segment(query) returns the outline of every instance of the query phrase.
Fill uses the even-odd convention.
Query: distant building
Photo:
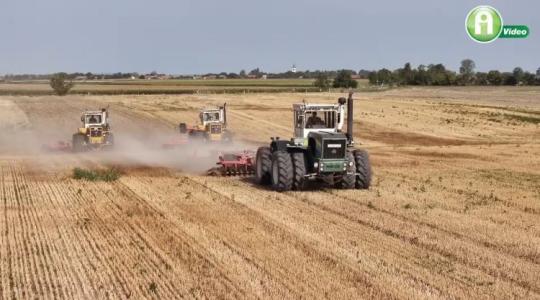
[[[261,77],[261,79],[266,80],[267,78],[267,74],[263,74]]]
[[[293,73],[296,73],[297,72],[297,68],[296,68],[295,64],[293,64],[290,71]]]

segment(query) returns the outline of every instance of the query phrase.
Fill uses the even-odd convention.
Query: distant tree
[[[241,78],[245,78],[246,76],[246,71],[242,69],[239,73],[239,75]]]
[[[145,75],[142,75],[142,74],[137,78],[141,79],[145,79]]]
[[[483,72],[477,72],[474,78],[474,83],[477,85],[488,85],[489,83],[487,75],[487,73]]]
[[[523,84],[528,85],[535,85],[536,83],[536,76],[533,74],[529,72],[525,72],[523,75],[522,80]]]
[[[407,62],[404,66],[400,73],[400,80],[403,84],[407,84],[407,85],[415,83],[414,82],[414,73],[411,67],[411,64]]]
[[[503,84],[506,85],[515,85],[518,83],[516,79],[516,78],[513,73],[507,72],[503,72],[505,73],[502,73],[503,80]]]
[[[393,79],[392,72],[389,70],[385,68],[383,68],[377,72],[377,76],[378,84],[383,84],[392,85],[393,83]]]
[[[249,76],[250,75],[258,77],[262,75],[262,73],[260,69],[258,68],[256,68],[252,70],[249,72]]]
[[[471,75],[471,76],[474,75],[474,71],[476,67],[475,63],[473,60],[469,59],[465,59],[461,61],[461,66],[459,71],[461,75],[462,74]]]
[[[521,84],[523,80],[524,76],[524,72],[522,68],[520,67],[515,67],[512,73],[515,80],[516,84]]]
[[[66,95],[69,91],[74,85],[71,79],[68,79],[68,75],[66,73],[62,72],[61,73],[57,73],[52,76],[50,80],[50,85],[54,91],[57,95],[62,96]]]
[[[471,84],[474,78],[475,72],[475,70],[474,72],[476,66],[474,61],[470,59],[465,59],[461,61],[461,65],[459,71],[459,75],[458,80],[459,84],[466,85]]]
[[[427,80],[429,85],[450,85],[455,83],[456,78],[455,73],[446,70],[445,66],[442,64],[435,64],[437,65],[429,64],[427,71]]]
[[[495,70],[492,70],[488,72],[487,76],[487,80],[490,85],[501,85],[503,82],[503,77],[501,73],[499,71]]]
[[[327,75],[325,73],[322,73],[318,74],[314,83],[312,84],[316,87],[324,91],[326,91],[330,88],[331,84],[331,82]]]
[[[334,88],[355,88],[358,86],[358,82],[356,80],[352,79],[352,72],[349,70],[340,70],[342,71],[338,71],[337,75],[334,80],[333,85]]]
[[[378,78],[377,73],[379,73],[375,71],[371,71],[370,73],[369,71],[368,77],[369,83],[373,85],[378,84]]]
[[[427,85],[428,83],[428,77],[425,65],[419,65],[414,75],[414,79],[413,80],[415,85]]]

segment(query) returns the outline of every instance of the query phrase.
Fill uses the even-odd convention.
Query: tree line
[[[501,72],[497,70],[492,70],[488,72],[475,72],[476,65],[474,61],[470,59],[463,59],[458,73],[447,69],[443,64],[420,65],[416,68],[412,68],[410,63],[406,63],[404,67],[391,71],[385,68],[375,71],[369,73],[368,77],[370,84],[395,86],[406,85],[425,85],[444,86],[459,85],[463,86],[470,85],[490,85],[494,86],[501,85],[540,85],[540,76],[526,71],[519,67],[514,68],[512,72]]]

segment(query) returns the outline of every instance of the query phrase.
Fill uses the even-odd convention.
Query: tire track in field
[[[105,261],[101,262],[108,265],[113,271],[116,281],[122,285],[122,294],[128,298],[131,294],[129,287],[133,285],[131,282],[126,281],[126,278],[136,278],[145,277],[148,283],[152,282],[152,278],[166,278],[171,274],[164,274],[162,270],[163,265],[153,259],[155,257],[154,253],[140,253],[145,252],[140,243],[144,242],[144,238],[135,232],[131,231],[129,227],[118,219],[113,206],[107,201],[101,201],[95,199],[104,199],[102,194],[93,192],[103,189],[103,186],[92,184],[88,190],[83,194],[76,191],[77,185],[72,182],[66,188],[70,195],[78,195],[74,197],[85,206],[83,206],[90,224],[88,230],[94,227],[97,235],[96,242],[96,246],[103,254]],[[168,278],[165,283],[160,285],[160,295],[167,297],[179,297],[174,287],[174,283]],[[139,270],[149,270],[138,274],[131,270],[134,268],[126,262],[135,262]],[[151,296],[146,289],[139,286],[139,292],[146,297]],[[120,262],[115,262],[114,257],[121,257]],[[136,247],[131,246],[139,246],[138,251],[133,251]],[[115,234],[116,231],[121,231],[123,234]],[[141,276],[149,271],[148,275]],[[141,260],[141,256],[146,258]]]
[[[371,207],[373,209],[400,219],[411,222],[415,222],[420,225],[432,228],[438,230],[462,240],[468,241],[474,244],[479,244],[491,249],[513,257],[517,259],[524,260],[538,265],[540,262],[539,252],[531,249],[525,250],[520,248],[520,245],[513,245],[518,239],[510,237],[501,237],[498,233],[497,228],[491,228],[487,225],[494,223],[481,217],[482,220],[470,220],[471,216],[466,217],[450,209],[443,209],[446,217],[441,216],[441,219],[448,219],[450,223],[443,223],[438,219],[424,219],[421,215],[417,219],[411,218],[390,209],[378,208],[381,206]],[[482,230],[474,231],[464,234],[460,233],[459,226],[453,225],[453,223],[469,224],[478,226],[482,226]],[[514,235],[524,237],[532,235],[537,239],[537,234],[525,231],[521,228],[512,226]],[[348,192],[331,192],[335,195],[346,195]],[[356,201],[367,208],[367,203]],[[482,195],[486,200],[490,197]],[[415,178],[414,182],[422,181]],[[536,241],[529,240],[529,244]],[[500,228],[500,223],[495,225]],[[439,185],[431,185],[437,188]],[[462,193],[467,194],[467,190]],[[441,190],[447,190],[442,187]]]
[[[524,207],[517,203],[510,201],[499,200],[496,203],[506,208],[518,211],[521,214],[527,214],[535,216],[540,216],[540,208]],[[479,192],[463,190],[460,190],[452,188],[448,188],[444,185],[433,182],[432,185],[446,191],[457,194],[461,192],[466,196],[472,197],[473,196],[478,196],[482,199],[490,199],[489,196],[483,194]],[[456,171],[463,171],[458,167],[454,166],[450,164],[445,164],[446,168],[455,170]],[[403,174],[402,173],[402,177],[408,179],[412,182],[416,181],[417,178]]]
[[[495,251],[482,243],[476,243],[467,238],[463,235],[440,228],[435,225],[413,219],[371,206],[358,203],[354,198],[340,194],[329,193],[354,204],[351,206],[343,207],[341,212],[330,206],[307,200],[308,203],[355,222],[358,222],[381,232],[389,236],[395,237],[407,243],[422,247],[426,250],[438,253],[443,256],[470,267],[486,273],[495,278],[501,278],[526,290],[534,291],[535,294],[540,294],[540,287],[538,287],[536,281],[526,280],[522,278],[534,278],[534,274],[538,274],[540,270],[536,265],[529,265],[529,276],[523,276],[521,267],[524,263],[522,258],[517,258],[502,252],[502,256],[494,253],[485,253],[486,251],[493,252],[501,252],[501,251]],[[384,218],[374,217],[373,220],[382,219],[388,220],[388,217],[397,220],[396,224],[403,222],[404,225],[398,225],[392,226],[370,222],[353,215],[351,212],[361,210],[365,212],[372,209],[387,216]],[[455,240],[456,244],[464,244],[460,247],[452,247],[452,249],[445,249],[438,243],[432,241],[440,239],[446,240],[451,239]],[[406,223],[411,223],[415,225],[417,230],[423,227],[427,228],[425,231],[414,234],[401,228],[409,228]],[[500,271],[502,261],[505,263],[504,273]],[[471,255],[471,247],[479,249]],[[471,257],[479,257],[476,262],[471,260]],[[433,230],[438,233],[430,233],[429,230]],[[492,261],[491,265],[486,264],[487,261]],[[445,234],[448,238],[442,238]],[[492,258],[497,257],[496,261]]]
[[[210,257],[207,251],[200,245],[195,240],[191,240],[180,228],[175,228],[171,222],[165,217],[163,213],[150,206],[144,199],[120,182],[114,184],[114,191],[118,193],[117,197],[109,197],[116,207],[122,216],[130,212],[140,218],[125,218],[125,222],[129,224],[136,230],[146,235],[148,245],[157,251],[156,247],[162,248],[169,256],[163,256],[164,261],[168,257],[187,266],[189,270],[197,276],[196,279],[202,281],[197,283],[197,289],[204,293],[201,295],[212,295],[217,292],[224,293],[219,297],[237,297],[242,294],[245,298],[245,291],[232,281],[226,275],[226,271],[215,263]],[[170,232],[164,231],[163,228],[167,228]],[[152,245],[151,240],[155,242],[153,247]],[[180,252],[175,255],[170,255],[177,252]]]
[[[14,288],[22,290],[22,294],[18,297],[24,297],[29,292],[38,295],[42,295],[46,294],[42,290],[38,290],[41,286],[35,277],[37,272],[35,258],[30,252],[28,242],[29,238],[28,229],[30,226],[24,215],[20,197],[17,189],[14,183],[13,174],[13,166],[8,164],[7,168],[8,172],[7,179],[9,192],[7,197],[10,201],[8,205],[12,211],[12,215],[7,218],[11,220],[13,230],[10,231],[12,234],[11,238],[15,246],[11,254],[15,259],[17,263],[17,267],[14,271],[20,274],[14,279]],[[17,287],[17,284],[24,288]]]
[[[218,194],[239,206],[259,214],[261,219],[267,219],[273,226],[277,226],[282,231],[287,232],[287,236],[291,235],[290,240],[295,241],[304,245],[320,255],[322,260],[328,259],[339,265],[350,270],[356,274],[365,274],[366,278],[373,278],[377,277],[380,281],[380,276],[373,276],[374,273],[364,269],[355,267],[358,261],[355,261],[351,264],[343,264],[344,260],[347,261],[346,257],[336,254],[332,249],[337,245],[329,244],[324,240],[328,237],[319,237],[317,232],[316,234],[305,236],[300,235],[295,226],[289,226],[290,221],[286,219],[290,216],[282,216],[278,213],[280,216],[276,218],[265,211],[265,208],[254,207],[251,200],[245,201],[239,197],[230,196],[229,193],[223,190],[224,187],[210,183],[202,183],[198,178],[193,180],[206,188]],[[427,291],[432,294],[440,294],[436,287],[430,285],[416,277],[415,282],[408,282],[412,285],[416,285],[418,289],[414,291],[422,290]],[[306,212],[300,209],[301,214],[307,214],[311,215],[308,219],[324,220],[327,216],[318,214],[313,211]],[[397,289],[393,290],[394,295],[407,294],[403,289],[400,283]],[[320,230],[324,231],[328,226],[321,226],[314,225]],[[383,290],[387,290],[387,286],[382,283],[380,284],[384,286]],[[408,294],[411,297],[418,294],[413,293]],[[312,223],[313,221],[302,220],[307,223]],[[373,287],[380,286],[373,283]],[[334,223],[329,226],[338,226]],[[266,204],[262,205],[267,208],[269,207]],[[285,223],[281,217],[285,218]],[[303,226],[298,226],[298,230]],[[385,269],[390,266],[385,265]],[[392,273],[392,277],[396,275]]]
[[[368,272],[370,277],[375,277],[381,280],[374,270],[366,270],[362,268],[357,268],[353,266],[358,263],[358,252],[356,252],[356,257],[352,256],[345,256],[337,254],[333,251],[333,248],[341,248],[337,245],[326,245],[324,241],[326,237],[319,237],[319,233],[308,235],[301,238],[314,247],[317,243],[321,245],[315,251],[319,251],[341,263],[345,261],[350,262],[349,267],[361,272]],[[413,280],[409,280],[409,284],[416,286],[417,289],[408,296],[411,297],[422,289],[425,293],[427,289],[431,295],[435,294],[440,295],[441,291],[437,287],[430,285],[426,279],[422,279],[416,276]],[[297,224],[289,226],[287,222],[283,222],[280,217],[274,218],[262,212],[257,208],[242,201],[235,197],[236,200],[244,204],[251,209],[261,213],[263,217],[281,225],[279,226],[294,234],[299,234],[296,230],[302,227]],[[330,221],[326,226],[321,226],[318,229],[323,231],[339,223],[343,229],[339,229],[343,232],[354,234],[356,230],[335,219]],[[299,213],[308,214],[317,220],[323,223],[328,219],[328,215],[323,214],[319,214],[312,210],[299,209]],[[395,269],[396,272],[410,278],[413,274]],[[219,191],[221,187],[212,186],[211,189],[228,197],[225,193]],[[397,290],[401,292],[403,280],[407,281],[407,278],[401,278],[401,283],[397,285]],[[310,224],[310,221],[302,220],[308,226],[318,227],[320,226]],[[389,264],[384,264],[384,268],[390,268]],[[392,273],[391,278],[397,275]],[[335,238],[335,232],[331,235]],[[374,245],[375,248],[381,245]],[[377,259],[374,256],[369,258]],[[376,269],[382,266],[377,266]],[[275,199],[278,200],[279,196]]]
[[[55,298],[62,297],[67,297],[57,281],[58,275],[58,271],[51,262],[50,252],[44,249],[48,246],[42,239],[45,234],[42,229],[42,222],[38,217],[36,211],[36,204],[33,200],[31,195],[28,190],[28,185],[24,176],[18,167],[12,165],[11,173],[11,177],[14,185],[15,195],[19,202],[18,208],[24,215],[30,227],[26,229],[30,232],[26,237],[30,241],[30,253],[25,253],[32,258],[34,262],[34,269],[37,279],[37,284],[40,288],[40,292],[42,296],[47,295],[51,295]]]
[[[209,260],[195,249],[179,235],[175,233],[169,234],[162,229],[171,227],[163,225],[163,220],[157,221],[161,217],[161,213],[153,210],[148,204],[140,200],[137,195],[125,189],[121,189],[117,184],[113,184],[116,188],[108,193],[102,193],[94,194],[94,198],[101,198],[106,197],[111,204],[110,210],[114,211],[118,217],[120,217],[130,230],[135,233],[146,246],[157,257],[163,262],[170,265],[169,256],[161,251],[153,242],[158,237],[162,238],[162,245],[169,245],[173,240],[177,239],[182,241],[179,246],[175,243],[170,250],[178,250],[180,255],[176,254],[171,257],[177,263],[179,258],[183,265],[192,273],[198,274],[202,272],[207,275],[199,275],[196,279],[200,281],[203,277],[206,283],[202,284],[196,280],[197,288],[189,291],[192,294],[200,291],[206,291],[205,294],[212,294],[215,290],[208,288],[207,283],[215,287],[221,285],[230,287],[224,290],[234,294],[243,293],[238,288],[232,286],[230,280],[222,275],[222,270],[218,270],[218,277],[209,272],[215,268]],[[91,164],[96,165],[96,162],[85,160]],[[90,190],[101,190],[97,187]],[[155,218],[147,217],[154,214]],[[149,232],[148,229],[155,229]],[[204,253],[204,249],[199,251]],[[188,249],[186,252],[182,249]]]
[[[301,215],[303,212],[303,210],[310,210],[310,215],[320,215],[319,219],[323,220],[333,215],[335,218],[334,222],[338,222],[345,223],[341,226],[345,226],[345,224],[350,224],[350,222],[357,224],[356,226],[357,228],[359,224],[362,227],[377,231],[388,239],[390,239],[389,246],[394,248],[403,242],[394,236],[390,235],[391,231],[390,229],[382,228],[374,228],[368,224],[362,224],[356,220],[350,220],[332,211],[325,207],[321,207],[316,205],[316,203],[309,203],[309,200],[306,198],[301,199],[297,197],[291,196],[296,193],[286,194],[278,194],[274,193],[269,197],[273,196],[280,201],[283,201],[289,209],[293,210],[297,210]],[[422,252],[433,253],[432,255],[436,253],[444,260],[446,260],[445,255],[447,253],[438,253],[433,249],[427,248],[422,250],[419,254],[414,252],[414,251],[409,254],[411,255],[418,256],[419,261],[422,262],[422,258],[423,257],[419,256]],[[260,211],[264,214],[265,210],[260,208],[256,207],[257,203],[254,203],[253,201],[242,198],[242,203],[250,203],[250,208],[255,209]],[[491,274],[482,272],[477,274],[478,276],[488,278],[499,278],[498,274],[491,272]],[[478,266],[474,266],[471,271],[471,267],[461,262],[459,263],[464,267],[465,267],[464,271],[469,270],[468,272],[477,273],[472,270],[476,270]],[[402,244],[409,249],[410,247],[417,248],[417,246],[406,243],[408,244]],[[301,228],[303,223],[296,224],[291,228]],[[526,285],[521,288],[523,288],[522,293],[530,288]],[[299,206],[296,204],[293,205],[294,202],[304,202],[304,204]],[[283,217],[278,215],[279,222],[283,222]],[[489,289],[483,288],[484,293],[487,292],[489,293]],[[434,281],[428,278],[424,279],[428,282]],[[305,219],[307,220],[303,220],[304,223],[309,223],[308,218]],[[331,220],[327,226],[333,226]],[[512,288],[507,285],[507,290],[512,290]],[[442,278],[447,277],[452,274],[446,274]],[[464,282],[464,287],[465,288],[468,283]],[[314,207],[314,209],[309,209],[309,206]],[[239,201],[240,197],[236,197],[237,201]],[[218,187],[216,187],[223,190],[223,187]],[[461,274],[466,278],[465,273]],[[446,292],[453,292],[451,289]],[[534,278],[534,276],[529,276],[529,278]],[[273,217],[268,215],[265,217]],[[423,266],[424,270],[427,267]],[[247,186],[243,184],[244,188]],[[315,192],[314,195],[318,195]],[[480,275],[484,273],[486,275]],[[216,188],[215,184],[213,187]],[[511,283],[516,283],[515,281]],[[343,222],[339,220],[343,220]],[[301,207],[304,206],[304,208]],[[354,228],[354,226],[351,227]],[[377,245],[374,246],[377,247]]]
[[[155,260],[160,255],[155,253],[145,253],[145,249],[151,249],[151,246],[146,245],[146,239],[137,232],[133,231],[129,224],[125,224],[116,212],[115,208],[102,193],[107,185],[88,183],[79,184],[71,180],[67,180],[64,193],[72,196],[80,207],[72,212],[78,221],[89,220],[89,226],[82,226],[82,231],[88,234],[95,245],[91,245],[89,241],[86,242],[96,249],[94,254],[97,258],[99,266],[107,266],[109,275],[114,277],[113,281],[121,285],[122,290],[116,293],[128,298],[131,294],[127,287],[133,287],[132,282],[127,282],[126,279],[144,277],[150,282],[152,278],[168,278],[170,274],[163,273],[163,266],[161,259]],[[167,297],[180,297],[172,279],[166,279],[167,283],[160,285],[160,294]],[[137,274],[132,271],[133,266],[126,264],[128,261],[135,262],[140,270],[146,270],[144,274],[150,271],[149,275]],[[139,286],[137,291],[146,297],[151,297],[146,286]],[[135,251],[131,250],[140,245],[141,241],[145,247]],[[115,262],[114,257],[120,257],[119,262]],[[110,284],[110,280],[101,284]],[[66,197],[66,202],[70,199]],[[81,215],[81,210],[85,211]]]
[[[10,207],[8,204],[8,199],[10,196],[8,193],[8,188],[6,187],[5,168],[4,166],[0,165],[0,170],[2,178],[2,192],[4,207],[3,213],[4,217],[4,230],[2,233],[2,239],[3,241],[2,245],[5,245],[5,251],[2,251],[5,255],[0,256],[0,262],[2,265],[7,264],[7,280],[5,277],[5,272],[3,271],[1,272],[2,280],[2,287],[6,287],[7,292],[3,292],[3,296],[9,292],[10,296],[5,298],[17,299],[17,296],[15,288],[15,283],[13,265],[12,246],[9,239],[10,231],[8,210]]]
[[[168,214],[174,214],[174,219],[182,220],[181,226],[185,228],[190,227],[200,228],[190,231],[193,239],[201,240],[210,233],[211,237],[228,248],[227,252],[233,252],[253,268],[257,268],[257,273],[250,272],[251,276],[257,276],[251,280],[267,280],[271,286],[273,282],[279,282],[279,286],[287,287],[288,293],[294,294],[298,297],[312,293],[310,297],[317,297],[321,292],[316,292],[315,287],[303,282],[288,272],[292,270],[283,269],[283,265],[269,268],[267,263],[270,259],[250,254],[254,252],[259,252],[267,247],[268,254],[272,256],[271,244],[275,243],[276,235],[281,236],[280,230],[265,222],[261,223],[261,219],[241,205],[205,187],[199,188],[199,183],[193,181],[186,177],[180,177],[181,183],[173,184],[176,180],[170,177],[161,184],[152,179],[145,179],[140,178],[130,184],[140,195],[148,197],[153,193],[155,198],[168,197],[171,193],[180,194],[185,194],[187,198],[173,196],[170,201],[165,201],[171,205],[162,204],[157,200],[152,201],[152,205]],[[156,189],[142,190],[139,186],[149,186],[140,182],[141,181],[146,183],[150,180]],[[230,264],[230,257],[220,262],[226,268],[239,268]],[[219,252],[223,247],[212,249],[213,255],[219,259]],[[270,294],[275,297],[279,290],[269,290]],[[176,186],[177,190],[167,190],[169,185]],[[186,201],[200,204],[190,206]],[[166,190],[165,194],[159,194],[161,190]],[[284,241],[284,236],[278,238]],[[285,252],[299,252],[291,250]],[[222,224],[227,224],[224,229]],[[251,248],[246,252],[246,247]],[[245,228],[249,228],[248,233]]]
[[[138,218],[148,218],[148,212],[144,211],[138,213],[133,210],[129,211],[134,203],[128,203],[125,207],[119,204],[119,197],[123,199],[125,195],[119,195],[113,190],[109,188],[115,186],[108,184],[92,183],[83,181],[82,185],[78,185],[76,181],[71,180],[68,187],[74,196],[84,202],[90,202],[94,205],[87,210],[94,211],[94,215],[89,218],[94,218],[100,220],[99,215],[109,215],[118,220],[118,227],[135,238],[130,243],[138,244],[142,243],[141,248],[150,250],[150,257],[157,258],[159,262],[153,262],[153,266],[148,266],[147,269],[152,270],[162,270],[164,265],[166,270],[170,270],[175,263],[169,259],[167,254],[163,252],[153,244],[154,235],[158,232],[163,233],[162,229],[155,232],[150,232],[137,222],[133,222]],[[171,281],[164,287],[172,294],[177,293],[178,288],[175,288],[175,283]],[[78,186],[92,195],[83,197],[78,196],[74,189]],[[193,280],[186,278],[182,279],[188,281],[200,286],[196,288],[204,290],[207,288],[196,281],[206,276],[201,276]],[[183,264],[187,267],[182,267],[179,272],[188,273],[193,273],[188,263]],[[87,159],[81,158],[87,165],[96,167],[96,162]],[[154,277],[167,278],[171,275],[160,272]],[[102,206],[98,211],[92,208],[100,208],[95,199],[103,199]],[[197,289],[182,291],[183,295],[197,292]],[[121,249],[125,247],[118,246],[111,246],[110,249]],[[192,255],[188,250],[187,254],[182,252],[182,255]],[[187,244],[184,248],[190,248]],[[176,295],[173,297],[179,297],[182,295]],[[130,202],[131,199],[124,199]],[[203,269],[207,268],[203,265]],[[137,261],[137,259],[132,260]]]
[[[75,220],[86,218],[86,215],[80,216],[78,208],[79,203],[72,198],[68,198],[62,183],[58,182],[50,182],[44,186],[52,202],[56,203],[56,209],[65,212],[62,220],[63,224],[59,224],[58,228],[65,228],[65,232],[67,239],[67,249],[72,249],[72,251],[68,250],[70,254],[70,264],[77,262],[80,269],[76,274],[81,274],[86,277],[85,284],[89,284],[91,287],[90,291],[96,296],[101,292],[107,293],[110,291],[101,291],[106,284],[110,282],[114,282],[114,279],[106,265],[105,266],[94,263],[102,261],[91,241],[97,237],[90,235],[89,231],[76,225]],[[101,298],[105,295],[101,293]],[[64,246],[66,242],[63,240]]]
[[[70,298],[77,298],[90,295],[95,289],[91,282],[87,276],[89,269],[84,265],[82,265],[80,260],[74,259],[73,248],[77,248],[75,245],[79,245],[79,241],[80,235],[76,235],[71,233],[65,229],[67,223],[69,223],[70,219],[66,212],[66,206],[59,206],[60,199],[51,197],[54,193],[47,184],[47,181],[37,180],[29,180],[30,189],[37,199],[43,200],[42,206],[48,208],[47,220],[55,230],[43,230],[47,235],[47,240],[54,256],[55,264],[62,266],[62,278],[68,280],[70,287]],[[78,253],[84,253],[83,249],[79,248],[74,250]],[[91,285],[90,289],[87,288]]]
[[[164,213],[178,228],[182,228],[184,232],[206,249],[210,249],[215,261],[225,270],[235,270],[227,274],[233,281],[242,284],[249,293],[259,298],[275,297],[286,298],[293,296],[298,299],[302,295],[292,288],[289,280],[282,276],[274,276],[258,261],[237,247],[216,231],[214,227],[208,228],[205,223],[215,224],[214,219],[206,220],[209,216],[220,216],[225,213],[225,209],[218,214],[213,212],[219,205],[212,199],[210,209],[206,200],[193,196],[193,185],[186,185],[182,179],[181,194],[176,190],[173,194],[167,187],[177,180],[170,178],[158,180],[142,177],[123,178],[122,183],[146,200],[149,205]],[[195,206],[176,201],[187,201],[176,196],[186,193],[189,203],[199,203]],[[236,224],[233,219],[227,217],[226,223]],[[166,200],[162,201],[165,196]],[[201,208],[204,213],[200,212]]]

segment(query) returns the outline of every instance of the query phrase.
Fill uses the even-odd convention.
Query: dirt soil
[[[370,190],[343,190],[320,188],[303,192],[277,193],[256,185],[252,178],[203,176],[204,170],[215,162],[217,149],[207,149],[194,155],[196,149],[165,151],[159,145],[175,134],[175,127],[180,121],[195,123],[199,107],[229,103],[229,127],[235,133],[236,149],[253,149],[268,142],[270,136],[291,137],[292,122],[291,104],[300,101],[334,103],[341,94],[251,94],[239,95],[0,97],[0,299],[115,298],[345,298],[540,298],[540,88],[413,88],[355,95],[355,136],[358,146],[369,150],[375,175]],[[110,153],[43,153],[41,144],[58,140],[69,140],[79,124],[81,110],[109,107],[118,148]],[[71,179],[73,167],[98,168],[116,166],[123,173],[118,181],[96,182]]]

